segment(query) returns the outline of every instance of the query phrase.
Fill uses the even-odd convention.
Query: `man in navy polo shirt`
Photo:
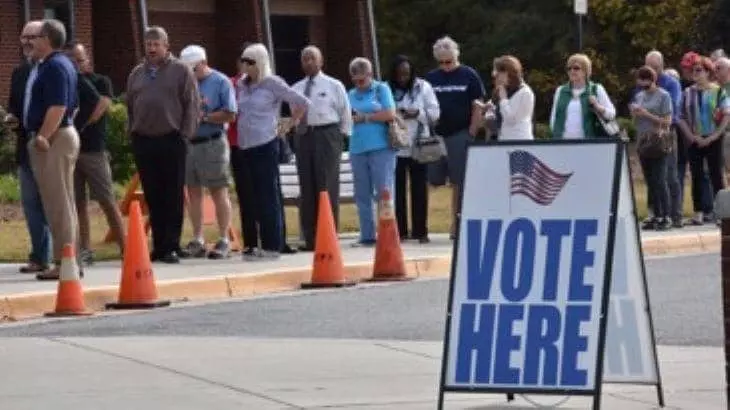
[[[46,215],[49,222],[53,243],[53,255],[57,266],[52,270],[35,275],[40,280],[58,280],[63,246],[70,244],[77,245],[77,222],[73,186],[73,174],[80,146],[79,136],[73,125],[73,115],[77,105],[77,75],[75,67],[65,54],[60,51],[66,41],[66,30],[59,20],[49,19],[43,21],[39,37],[32,40],[34,58],[40,62],[36,79],[31,91],[31,98],[26,115],[27,129],[31,138],[28,144],[30,163],[37,180]]]

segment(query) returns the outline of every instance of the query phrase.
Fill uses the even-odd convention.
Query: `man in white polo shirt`
[[[302,67],[306,77],[294,85],[293,89],[303,94],[312,102],[297,130],[295,139],[296,159],[301,196],[300,211],[304,243],[299,249],[303,251],[313,251],[316,234],[319,192],[324,190],[328,191],[335,223],[338,224],[339,197],[339,170],[344,138],[352,134],[352,116],[348,97],[344,85],[338,80],[322,72],[323,59],[321,51],[316,46],[307,46],[301,53]]]

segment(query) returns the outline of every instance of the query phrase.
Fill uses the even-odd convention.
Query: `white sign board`
[[[643,260],[640,250],[641,243],[637,230],[637,223],[629,169],[627,161],[622,161],[621,183],[616,231],[607,330],[603,381],[609,383],[640,383],[657,384],[658,380],[656,355]]]
[[[470,388],[483,391],[528,392],[554,391],[593,394],[600,379],[597,375],[602,354],[601,350],[603,301],[607,296],[607,265],[611,258],[611,231],[617,188],[616,172],[619,144],[615,142],[562,144],[501,144],[470,147],[467,161],[458,245],[452,278],[445,375],[442,386],[446,389]]]
[[[585,15],[587,14],[588,4],[588,0],[574,0],[574,13],[577,14],[581,15]]]

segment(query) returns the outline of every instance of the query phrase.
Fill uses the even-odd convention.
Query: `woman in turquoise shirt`
[[[374,216],[374,202],[377,201],[383,189],[388,189],[393,199],[394,195],[394,179],[396,159],[396,151],[392,149],[389,142],[387,122],[395,118],[395,102],[390,88],[385,82],[373,81],[372,63],[367,58],[357,57],[350,63],[349,71],[355,87],[348,91],[348,95],[353,115],[354,128],[349,146],[354,182],[354,195],[359,217],[360,237],[356,245],[363,246],[372,246],[376,241],[376,230]]]

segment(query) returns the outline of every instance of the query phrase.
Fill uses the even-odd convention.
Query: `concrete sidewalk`
[[[221,409],[329,409],[398,410],[436,409],[442,343],[360,340],[279,339],[156,337],[132,337],[128,338],[0,338],[0,361],[6,370],[0,373],[0,408],[17,410],[54,408],[82,410],[173,409],[178,410]],[[727,408],[724,392],[723,353],[721,348],[689,348],[660,346],[659,350],[667,409],[718,410]],[[602,409],[641,410],[658,408],[654,387],[627,385],[604,385]],[[481,395],[447,394],[446,409],[528,409],[535,408],[521,397],[507,405],[504,395]],[[560,409],[590,409],[590,399],[571,397]],[[530,395],[530,400],[546,405],[561,401],[561,396],[553,397]]]
[[[182,261],[179,265],[153,264],[154,272],[160,297],[174,301],[217,299],[292,290],[311,279],[312,253],[300,253],[293,255],[283,255],[279,261],[255,262],[244,262],[237,255],[223,261],[215,261],[200,259]],[[16,320],[40,315],[53,309],[55,301],[57,282],[37,282],[33,276],[18,273],[19,264],[0,265],[0,320]],[[644,233],[642,239],[645,255],[659,255],[671,253],[713,251],[719,249],[719,233],[715,227],[688,228],[681,231],[653,232]],[[401,245],[407,261],[407,273],[416,277],[447,277],[450,270],[450,260],[453,244],[446,235],[432,235],[432,242],[423,246],[409,240]],[[121,273],[121,261],[99,263],[85,269],[84,285],[87,305],[90,309],[101,310],[105,304],[116,300]],[[352,248],[355,237],[351,235],[342,238],[341,245],[347,276],[355,280],[370,277],[375,248]]]

